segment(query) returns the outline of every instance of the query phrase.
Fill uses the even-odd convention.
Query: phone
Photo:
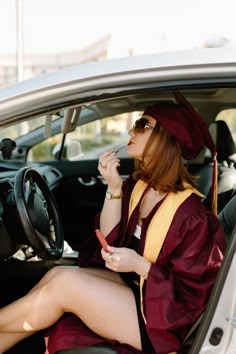
[[[109,246],[104,236],[99,229],[96,229],[95,232],[96,235],[103,248],[106,252],[110,252],[109,251],[107,247]]]

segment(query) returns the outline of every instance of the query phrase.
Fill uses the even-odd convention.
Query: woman
[[[183,97],[177,93],[176,97],[182,103],[158,105],[148,108],[129,132],[130,137],[127,152],[139,162],[136,171],[124,184],[118,172],[119,158],[110,150],[100,156],[98,169],[107,182],[108,190],[101,213],[96,222],[110,245],[107,253],[100,245],[93,234],[80,251],[79,267],[57,267],[49,271],[27,296],[0,310],[0,354],[18,341],[34,332],[52,325],[67,313],[51,330],[49,337],[49,354],[63,349],[108,342],[121,353],[143,352],[150,353],[166,353],[178,351],[184,337],[193,323],[204,310],[222,260],[222,253],[224,246],[223,231],[217,218],[203,206],[194,187],[193,179],[183,165],[182,157],[189,159],[195,158],[205,144],[214,152],[214,145],[204,122]]]

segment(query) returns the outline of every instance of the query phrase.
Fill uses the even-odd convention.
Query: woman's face
[[[129,130],[130,139],[127,151],[127,154],[132,157],[136,159],[141,160],[143,159],[143,154],[146,144],[149,139],[156,124],[156,120],[150,116],[145,115],[140,118],[143,118],[147,120],[147,122],[146,126],[143,130],[143,132],[140,132],[133,127],[133,128]],[[149,154],[144,157],[146,158],[151,157],[152,153],[152,152],[155,148],[154,146],[153,149],[149,149],[148,153]]]

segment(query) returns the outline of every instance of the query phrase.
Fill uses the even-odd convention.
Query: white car
[[[106,186],[97,169],[98,155],[108,147],[116,149],[123,147],[119,154],[121,161],[120,172],[124,179],[132,172],[133,162],[125,153],[125,147],[128,141],[127,131],[146,106],[159,101],[173,101],[173,90],[180,90],[206,120],[217,147],[219,167],[219,183],[218,196],[219,215],[224,227],[228,246],[223,263],[206,310],[199,322],[195,324],[179,353],[226,354],[236,353],[236,261],[235,257],[236,243],[236,205],[235,201],[236,179],[236,49],[221,48],[162,53],[91,63],[64,69],[5,87],[0,89],[0,210],[1,216],[0,251],[0,278],[2,286],[0,301],[1,307],[26,293],[53,264],[74,264],[81,244],[93,229],[94,216],[101,209]],[[199,176],[199,188],[205,195],[209,195],[211,176],[211,155],[205,148],[195,161],[185,162],[191,172]],[[43,334],[39,333],[16,346],[10,353],[41,354],[45,352]],[[98,353],[115,353],[111,348],[91,347],[57,352],[61,354]],[[64,250],[64,241],[68,242],[71,248]],[[33,258],[38,262],[28,262]]]

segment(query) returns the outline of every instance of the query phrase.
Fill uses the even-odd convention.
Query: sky
[[[167,49],[182,49],[201,46],[206,40],[225,37],[229,46],[236,46],[236,35],[235,14],[236,0],[125,0],[21,0],[23,4],[23,18],[24,52],[29,53],[57,53],[80,50],[86,47],[108,33],[112,33],[117,43],[134,46],[141,52],[159,49],[160,40],[167,39]],[[0,0],[0,55],[4,53],[11,53],[16,51],[16,27],[16,4],[18,0]]]

